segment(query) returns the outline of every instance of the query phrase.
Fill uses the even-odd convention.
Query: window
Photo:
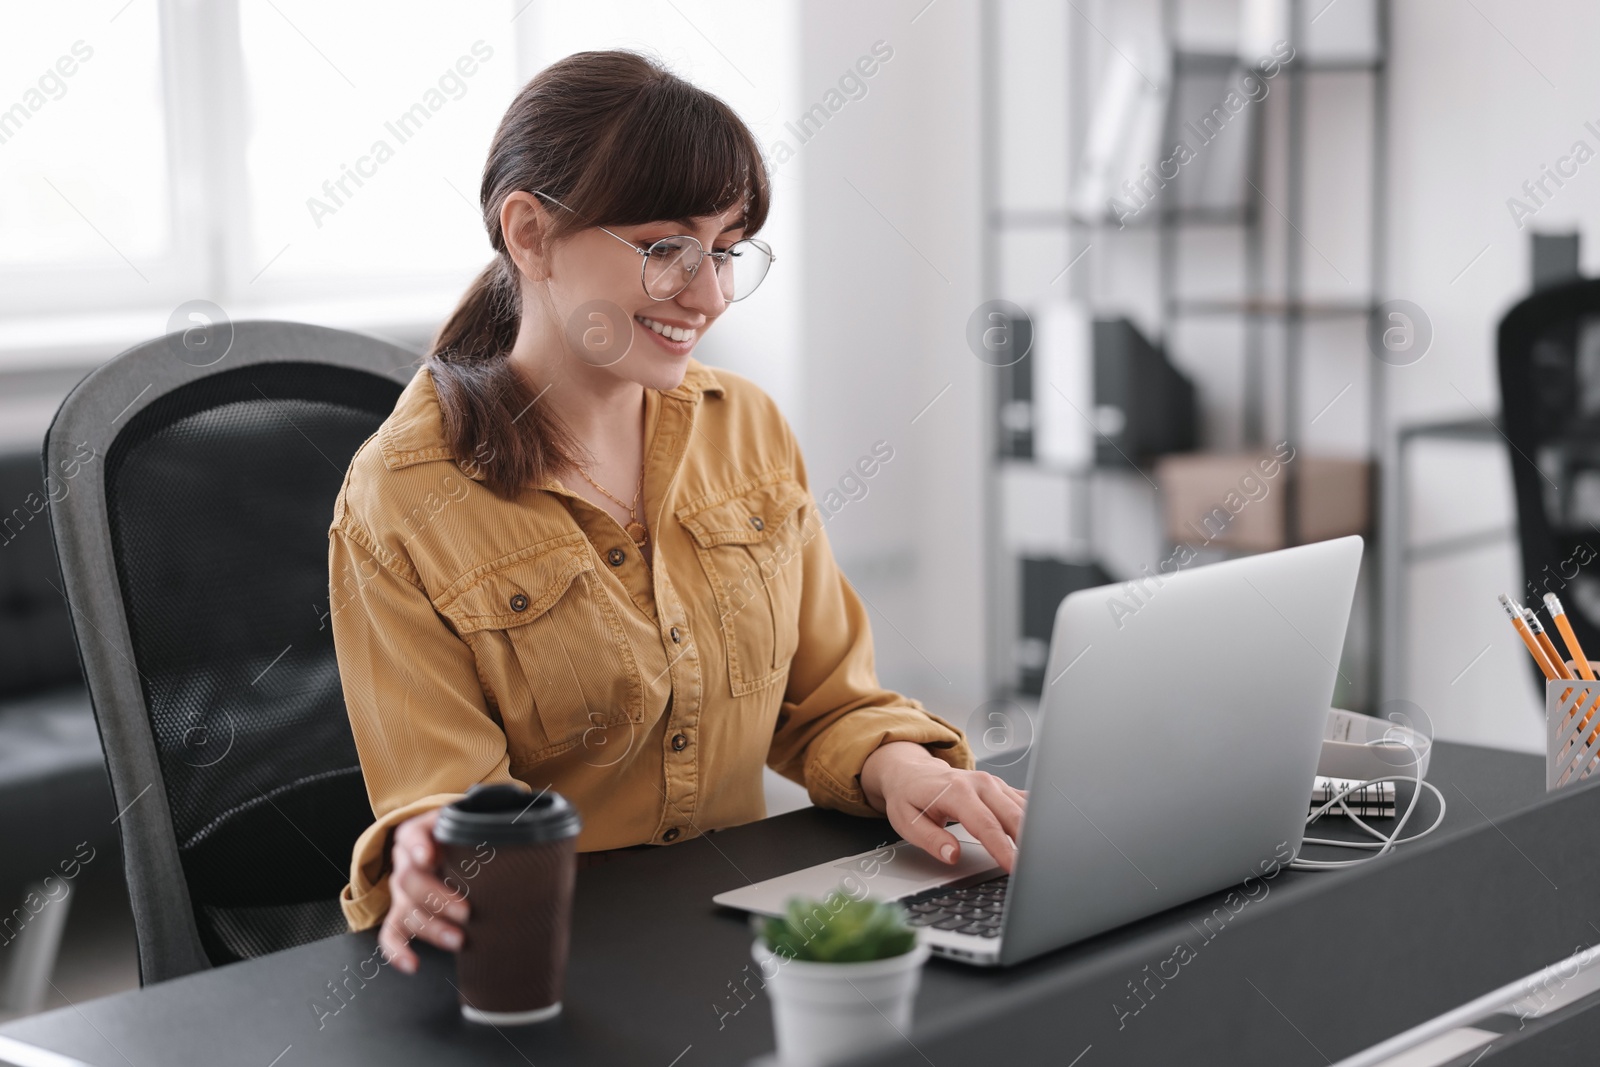
[[[348,291],[390,288],[397,277],[454,279],[463,285],[492,255],[477,200],[482,166],[496,126],[520,85],[509,4],[442,5],[432,0],[389,0],[378,19],[368,5],[331,5],[313,0],[241,0],[240,25],[246,92],[246,170],[249,176],[247,285],[275,291],[317,281]]]
[[[52,289],[81,302],[85,292],[137,294],[156,282],[173,250],[171,217],[166,196],[169,180],[157,6],[149,0],[140,0],[118,11],[120,4],[17,5],[10,12],[0,42],[0,176],[0,269],[7,301],[27,308]]]
[[[153,312],[152,329],[179,303],[201,296],[240,314],[265,305],[430,292],[440,314],[491,255],[475,200],[483,159],[498,120],[521,83],[512,2],[445,5],[418,0],[331,5],[299,0],[104,0],[90,4],[18,7],[0,42],[0,139],[0,314],[14,320],[65,313]]]

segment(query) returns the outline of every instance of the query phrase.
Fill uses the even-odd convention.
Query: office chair
[[[338,330],[285,322],[240,322],[192,331],[137,344],[88,375],[65,399],[45,436],[44,468],[57,486],[49,517],[78,649],[109,771],[138,944],[141,979],[147,984],[343,932],[339,900],[355,839],[372,818],[342,696],[328,616],[327,529],[348,462],[392,408],[417,359],[393,344]]]
[[[1600,278],[1558,285],[1538,292],[1514,306],[1501,321],[1498,331],[1498,355],[1505,435],[1509,441],[1525,582],[1520,600],[1542,612],[1544,592],[1558,594],[1587,656],[1600,658]]]

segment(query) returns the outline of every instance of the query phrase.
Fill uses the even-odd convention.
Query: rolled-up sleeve
[[[375,819],[354,845],[349,880],[340,900],[351,930],[377,925],[389,907],[388,866],[390,834],[402,821],[458,799],[473,783],[511,782],[506,737],[487,707],[471,650],[436,610],[406,557],[383,546],[340,506],[329,534],[330,608],[335,648],[346,705]]]
[[[768,758],[771,768],[804,786],[815,804],[865,816],[880,815],[867,802],[858,777],[869,754],[887,742],[908,741],[924,745],[932,754],[958,768],[972,769],[975,759],[963,732],[915,700],[880,686],[876,675],[871,630],[865,606],[835,561],[816,503],[809,498],[794,521],[801,521],[800,552],[788,564],[802,567],[799,637]],[[794,470],[801,485],[809,490],[803,460],[791,434]]]

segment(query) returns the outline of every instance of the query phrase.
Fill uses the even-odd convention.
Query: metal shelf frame
[[[1403,668],[1409,660],[1408,620],[1411,602],[1406,587],[1410,564],[1434,561],[1509,541],[1514,543],[1518,535],[1516,527],[1488,527],[1419,544],[1411,543],[1410,516],[1411,479],[1406,468],[1410,446],[1425,439],[1500,448],[1506,439],[1498,418],[1469,418],[1403,425],[1394,435],[1394,460],[1390,470],[1394,504],[1384,512],[1379,547],[1384,559],[1383,570],[1391,578],[1381,605],[1384,615],[1382,627],[1388,653],[1382,662],[1383,674],[1379,681],[1381,699],[1396,699],[1404,690]]]

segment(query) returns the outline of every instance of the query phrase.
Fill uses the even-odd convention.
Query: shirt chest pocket
[[[637,658],[625,634],[618,613],[595,568],[593,555],[580,533],[576,540],[498,564],[437,606],[473,649],[481,684],[497,706],[510,741],[522,740],[524,759],[545,759],[596,739],[605,727],[644,721],[644,688]]]
[[[678,509],[676,516],[690,534],[715,599],[733,694],[741,697],[783,679],[798,645],[802,574],[802,551],[806,537],[806,490],[784,474],[768,474],[749,484]]]

